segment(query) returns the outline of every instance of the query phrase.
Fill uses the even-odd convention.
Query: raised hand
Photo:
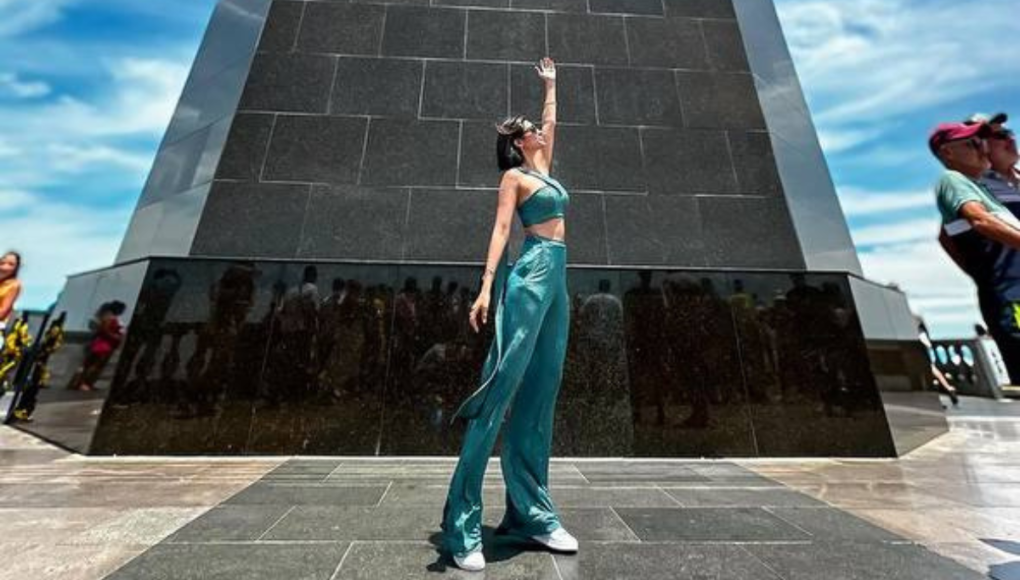
[[[556,72],[555,65],[552,59],[548,57],[544,57],[535,67],[535,69],[541,79],[547,82],[555,82],[556,78]]]

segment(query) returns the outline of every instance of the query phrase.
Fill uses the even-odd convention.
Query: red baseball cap
[[[939,150],[944,144],[955,141],[967,139],[976,136],[984,138],[990,133],[990,128],[986,123],[981,123],[969,125],[964,123],[955,122],[939,124],[932,132],[929,139],[929,146],[933,154],[937,155]]]

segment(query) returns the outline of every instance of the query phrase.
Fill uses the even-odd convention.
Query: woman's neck
[[[544,173],[538,169],[535,163],[535,157],[533,156],[529,157],[525,155],[524,161],[521,167],[525,170],[535,172]]]

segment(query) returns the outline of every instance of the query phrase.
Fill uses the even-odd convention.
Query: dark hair
[[[14,251],[8,251],[3,254],[0,259],[7,256],[12,256],[16,259],[16,264],[11,276],[11,279],[17,279],[22,263],[22,257],[18,252]]]
[[[506,119],[496,127],[498,134],[496,145],[497,164],[501,172],[521,166],[524,162],[523,153],[515,143],[516,140],[522,138],[526,132],[526,117],[519,115]]]

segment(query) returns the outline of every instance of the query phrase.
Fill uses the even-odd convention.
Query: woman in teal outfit
[[[568,202],[567,191],[549,175],[552,162],[556,123],[555,64],[547,57],[535,68],[546,89],[540,128],[521,116],[508,119],[497,127],[497,161],[502,174],[496,218],[489,245],[482,288],[469,316],[474,331],[488,322],[490,309],[494,308],[495,335],[483,368],[481,386],[463,404],[456,415],[469,419],[460,456],[449,490],[442,521],[444,548],[451,553],[458,568],[481,571],[485,565],[481,542],[482,486],[485,469],[506,414],[510,412],[502,440],[501,466],[506,486],[506,512],[498,532],[528,538],[558,552],[577,552],[577,542],[562,526],[548,490],[548,471],[555,403],[560,384],[568,337],[570,306],[566,285],[565,214]],[[519,259],[510,267],[506,260],[506,248],[515,209],[527,234]]]

